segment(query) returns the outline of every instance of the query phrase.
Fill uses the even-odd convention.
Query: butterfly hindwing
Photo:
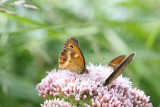
[[[59,59],[59,67],[62,68],[66,69],[75,73],[79,74],[83,73],[84,66],[83,65],[81,61],[81,59],[77,52],[73,49],[71,48],[65,48],[61,53]]]

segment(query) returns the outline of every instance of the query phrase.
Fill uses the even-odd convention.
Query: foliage
[[[90,62],[97,64],[101,63],[105,64],[115,57],[122,54],[128,55],[134,51],[137,53],[136,57],[124,74],[128,77],[130,77],[133,82],[134,87],[144,90],[147,95],[151,96],[151,101],[155,107],[156,106],[160,105],[160,87],[159,82],[160,73],[159,69],[160,59],[160,43],[159,20],[160,16],[159,11],[160,0],[147,0],[149,1],[141,0],[126,0],[128,1],[118,0],[111,1],[103,0],[63,0],[42,0],[26,1],[25,4],[35,5],[38,9],[26,8],[23,3],[13,5],[14,0],[7,1],[1,0],[0,3],[0,68],[0,106],[38,106],[43,101],[38,97],[38,93],[36,90],[36,84],[40,82],[41,79],[47,75],[46,72],[58,67],[58,60],[59,54],[62,49],[66,39],[73,36],[78,39],[87,64]]]

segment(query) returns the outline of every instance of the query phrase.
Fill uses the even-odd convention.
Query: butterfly
[[[73,37],[69,39],[65,42],[65,45],[61,53],[60,52],[59,61],[59,68],[67,69],[68,70],[75,73],[79,74],[86,73],[88,72],[86,68],[85,67],[85,60],[83,55],[80,49],[79,43],[77,39]]]
[[[132,52],[134,53],[131,53],[124,61],[125,56],[124,55],[117,57],[111,61],[108,65],[109,66],[113,67],[113,71],[114,70],[105,81],[103,85],[105,86],[109,84],[115,80],[119,75],[123,73],[127,66],[131,63],[133,59],[136,54],[137,53]]]

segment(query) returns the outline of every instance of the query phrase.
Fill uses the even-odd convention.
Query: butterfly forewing
[[[113,67],[111,68],[116,69],[117,66],[125,59],[125,55],[120,55],[122,56],[119,56],[113,59],[113,60],[109,62],[108,66]]]
[[[111,72],[111,74],[105,81],[103,85],[104,85],[104,86],[109,84],[113,81],[121,74],[122,74],[122,73],[131,62],[133,59],[135,55],[135,53],[130,54],[119,66],[118,64],[118,66],[113,72],[112,74]]]
[[[69,47],[72,45],[74,45],[78,47],[79,47],[79,43],[77,39],[73,37],[69,39],[67,39],[67,42],[66,40],[65,44],[64,48]]]
[[[60,55],[59,60],[59,68],[61,68],[66,69],[70,71],[78,74],[82,74],[84,71],[85,67],[82,62],[81,59],[81,58],[77,52],[72,48],[64,48]]]
[[[77,52],[81,59],[81,61],[83,64],[84,67],[85,65],[85,60],[83,55],[79,46],[79,43],[77,39],[73,37],[69,39],[65,42],[65,44],[64,48],[68,48],[66,47],[71,48],[72,48]]]
[[[74,37],[70,38],[79,46],[79,44],[78,40]]]

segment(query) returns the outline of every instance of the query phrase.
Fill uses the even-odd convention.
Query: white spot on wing
[[[77,52],[74,56],[76,59],[78,56]]]

